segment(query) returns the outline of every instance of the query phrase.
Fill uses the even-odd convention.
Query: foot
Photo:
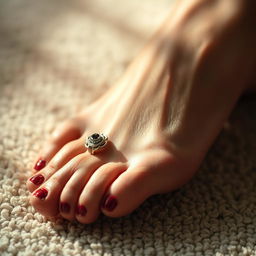
[[[188,1],[185,6],[180,5],[166,21],[161,28],[112,89],[74,118],[58,127],[44,148],[35,167],[37,173],[28,180],[27,185],[31,193],[30,202],[44,216],[55,216],[59,214],[69,220],[76,219],[82,223],[90,223],[96,220],[101,212],[110,217],[119,217],[129,214],[151,195],[169,192],[180,187],[193,176],[239,97],[243,92],[249,82],[252,68],[253,54],[248,54],[252,40],[249,30],[241,31],[243,12],[238,11],[235,5],[226,6],[235,1],[214,1],[206,8],[205,1]],[[109,136],[109,142],[103,151],[91,156],[84,146],[85,138],[96,132],[101,132]]]

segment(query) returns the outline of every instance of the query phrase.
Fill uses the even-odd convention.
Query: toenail
[[[62,202],[61,204],[60,202],[60,211],[64,213],[69,213],[70,209],[70,205],[67,203]]]
[[[117,201],[116,197],[115,197],[111,195],[107,195],[103,200],[102,207],[109,211],[115,210],[114,209],[117,205]]]
[[[31,177],[30,180],[30,181],[36,185],[39,185],[43,183],[44,181],[44,176],[40,174],[39,175]]]
[[[35,170],[39,171],[45,167],[46,163],[46,161],[41,159],[39,159],[35,165],[34,168]]]
[[[86,207],[82,205],[78,205],[76,211],[77,215],[85,216],[86,215],[87,211]]]
[[[45,199],[48,194],[48,193],[47,189],[43,188],[39,189],[32,194],[40,199]]]

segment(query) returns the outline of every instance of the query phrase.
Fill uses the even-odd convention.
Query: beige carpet
[[[100,95],[120,74],[167,13],[172,0],[126,0],[60,1],[8,0],[0,2],[0,216],[0,255],[165,255],[256,255],[256,97],[247,97],[240,102],[232,115],[230,120],[207,156],[198,173],[191,182],[178,191],[164,195],[153,196],[133,213],[126,217],[115,219],[102,216],[94,224],[84,225],[63,220],[52,222],[46,220],[30,206],[27,199],[28,195],[25,184],[34,160],[43,142],[58,123],[75,114],[77,110]]]

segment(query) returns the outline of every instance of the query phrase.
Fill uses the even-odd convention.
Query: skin
[[[69,220],[77,220],[82,223],[93,223],[101,213],[111,217],[119,217],[129,214],[151,195],[165,193],[178,188],[187,182],[195,173],[238,99],[254,81],[255,54],[254,47],[256,39],[254,29],[256,24],[253,12],[255,5],[252,0],[184,0],[178,1],[163,24],[122,76],[108,92],[73,118],[64,122],[56,129],[38,157],[46,161],[48,165],[32,176],[41,174],[44,178],[44,184],[36,185],[28,179],[27,186],[31,193],[41,188],[47,189],[48,193],[46,198],[42,200],[33,194],[29,197],[31,204],[42,214],[49,217],[60,215]],[[108,135],[109,141],[105,150],[92,156],[84,146],[85,138],[95,132],[101,132]],[[117,204],[111,211],[102,207],[102,199],[109,194],[115,197]],[[85,217],[76,213],[77,204],[85,206],[87,210]],[[60,211],[59,206],[61,202],[70,204],[69,212]]]

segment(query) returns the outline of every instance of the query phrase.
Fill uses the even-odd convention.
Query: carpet
[[[256,96],[246,96],[240,100],[213,146],[209,151],[198,172],[191,181],[180,189],[164,195],[156,195],[151,197],[134,212],[122,218],[110,218],[103,215],[93,224],[85,225],[64,220],[50,221],[44,218],[29,205],[28,198],[29,193],[25,185],[38,152],[44,141],[58,124],[98,97],[119,77],[133,58],[164,18],[171,5],[172,0],[122,1],[114,0],[74,1],[62,0],[27,1],[12,0],[0,2],[0,195],[0,255],[105,255],[218,255],[256,255]]]

